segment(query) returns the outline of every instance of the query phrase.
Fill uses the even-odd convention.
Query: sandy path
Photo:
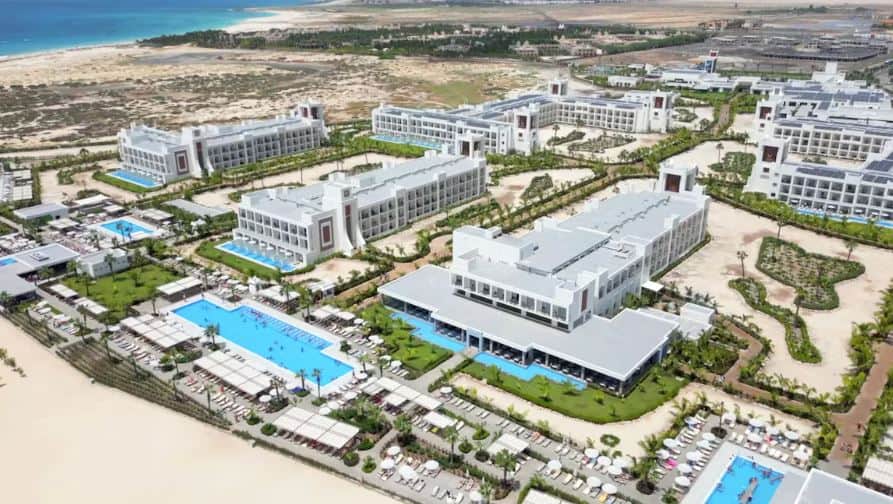
[[[83,375],[14,327],[6,319],[0,319],[0,346],[7,348],[28,374],[25,379],[14,376],[6,366],[0,366],[0,380],[7,383],[0,391],[0,402],[6,414],[0,415],[0,443],[8,460],[3,469],[4,492],[9,502],[36,503],[79,502],[152,504],[174,500],[181,502],[208,502],[242,504],[246,502],[281,502],[293,500],[299,495],[308,502],[362,502],[372,504],[394,503],[394,500],[282,456],[260,449],[254,449],[236,437],[150,403],[100,385],[91,385]]]
[[[759,140],[755,133],[755,114],[737,114],[734,119],[729,129],[729,133],[744,133],[749,134],[748,143],[755,143]]]
[[[518,411],[526,413],[527,420],[533,422],[544,420],[548,422],[552,430],[563,433],[582,445],[586,445],[587,439],[595,440],[597,448],[602,446],[598,441],[603,434],[613,434],[621,439],[617,449],[631,456],[640,456],[645,454],[638,442],[648,435],[661,433],[670,426],[674,418],[674,401],[668,401],[656,409],[635,420],[600,425],[569,417],[549,409],[544,408],[463,374],[458,374],[453,381],[454,385],[469,388],[476,388],[478,398],[491,398],[493,406],[506,411],[510,405]],[[683,388],[677,396],[676,400],[680,401],[684,398],[693,401],[699,392],[703,392],[710,402],[724,402],[727,411],[734,411],[735,404],[739,406],[741,416],[753,415],[767,420],[772,416],[804,434],[813,430],[812,425],[806,421],[768,408],[764,406],[743,401],[717,389],[700,384],[692,383]]]
[[[391,161],[401,161],[397,157],[386,155],[371,153],[367,155],[361,155],[345,158],[342,163],[330,162],[323,163],[304,169],[302,175],[301,170],[296,170],[263,178],[253,182],[253,186],[258,189],[265,186],[269,187],[284,184],[297,184],[302,182],[306,185],[319,181],[320,176],[339,170],[346,170],[365,163],[375,163]],[[230,200],[228,195],[237,190],[251,188],[252,184],[247,184],[239,188],[229,188],[206,192],[194,196],[193,200],[197,203],[210,206],[236,208],[238,204]]]
[[[748,307],[738,293],[727,286],[727,281],[741,274],[735,252],[742,250],[747,252],[746,273],[765,284],[770,302],[793,309],[794,291],[762,274],[754,266],[762,236],[776,234],[775,222],[712,201],[708,226],[712,241],[663,278],[663,283],[676,282],[680,290],[689,285],[697,292],[711,294],[717,301],[722,312],[729,314],[747,314],[763,329],[763,334],[773,341],[774,351],[767,360],[764,372],[770,375],[778,373],[808,384],[821,392],[832,392],[841,384],[842,376],[849,367],[848,346],[853,322],[870,322],[882,292],[893,278],[890,261],[893,256],[889,251],[865,246],[857,247],[852,259],[863,263],[867,272],[856,279],[836,284],[841,303],[839,308],[829,311],[800,310],[810,331],[810,337],[821,352],[824,360],[819,364],[806,364],[794,360],[787,350],[782,326],[773,319]],[[792,227],[782,229],[782,238],[797,243],[808,251],[845,258],[847,252],[843,241],[824,237],[811,232]]]
[[[752,147],[748,147],[738,142],[732,142],[728,141],[718,142],[713,141],[702,143],[690,150],[672,157],[666,161],[672,164],[683,165],[689,165],[693,164],[698,166],[700,175],[705,175],[713,171],[709,169],[709,165],[718,162],[726,153],[733,152],[748,152],[753,153],[756,149]],[[717,149],[718,144],[722,144],[724,150],[718,151]]]
[[[586,169],[558,169],[554,170],[546,170],[524,173],[516,175],[507,176],[500,178],[498,186],[491,188],[491,192],[494,198],[502,205],[508,204],[515,207],[521,204],[520,197],[530,184],[535,177],[547,174],[552,178],[553,184],[553,188],[557,188],[564,182],[576,183],[584,179],[594,177],[592,170]]]

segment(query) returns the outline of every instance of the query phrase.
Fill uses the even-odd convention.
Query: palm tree
[[[846,260],[848,261],[851,259],[851,255],[853,251],[857,246],[858,244],[855,240],[849,239],[845,242],[846,249],[847,247],[848,252]]]
[[[158,315],[157,308],[157,302],[159,295],[159,294],[157,290],[153,290],[150,300],[151,300],[152,309],[153,311],[153,315]]]
[[[716,144],[717,155],[718,153],[718,159],[717,164],[722,163],[722,158],[721,156],[724,149],[724,145],[720,142]]]
[[[780,240],[780,235],[782,227],[786,225],[786,222],[783,216],[778,216],[777,221],[776,219],[777,233],[776,239]]]
[[[296,377],[299,377],[301,381],[301,388],[302,390],[306,390],[305,383],[306,373],[305,369],[302,368],[296,373]]]
[[[114,280],[115,277],[114,273],[114,259],[113,255],[109,252],[110,253],[106,253],[103,259],[104,262],[108,268],[110,276],[111,274]]]
[[[311,373],[312,377],[316,380],[317,386],[318,398],[321,399],[321,381],[322,373],[320,369],[316,368],[314,368]]]
[[[412,424],[409,418],[405,414],[401,414],[395,418],[394,423],[394,427],[398,434],[398,439],[404,444],[409,440],[412,432]]]
[[[739,250],[736,254],[736,255],[740,262],[741,272],[741,277],[744,278],[745,276],[745,267],[744,262],[745,260],[748,256],[747,252],[743,250]]]
[[[366,366],[367,362],[369,362],[371,358],[369,354],[363,353],[365,354],[360,355],[359,359],[358,359],[362,366],[362,369],[365,374],[366,372]]]
[[[443,436],[446,441],[450,443],[450,460],[453,461],[455,454],[455,444],[459,437],[459,434],[457,430],[454,426],[448,426],[443,431]]]
[[[497,467],[503,470],[502,481],[504,485],[508,486],[508,481],[507,476],[509,469],[514,470],[516,461],[513,455],[505,449],[498,452],[494,457],[493,463]]]
[[[0,291],[0,306],[1,306],[6,310],[7,310],[12,299],[6,291]]]
[[[110,348],[109,343],[109,338],[110,340],[108,333],[103,333],[101,336],[101,341],[103,342],[107,355],[108,360],[112,363],[113,359]]]
[[[479,493],[481,494],[484,504],[489,503],[493,493],[493,488],[488,480],[482,481],[479,489]]]
[[[217,348],[215,337],[219,334],[219,325],[215,324],[209,324],[205,329],[204,336],[211,340],[211,347],[215,349]]]

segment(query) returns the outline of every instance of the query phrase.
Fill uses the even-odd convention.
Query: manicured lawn
[[[391,312],[380,304],[376,304],[364,310],[361,316],[368,322],[375,332],[381,335],[389,355],[394,359],[400,361],[417,376],[425,373],[446,360],[453,354],[449,351],[412,335],[410,326],[404,322],[393,318]]]
[[[652,368],[629,395],[623,398],[615,396],[594,387],[579,390],[570,385],[556,382],[540,376],[530,381],[522,380],[506,373],[499,373],[498,378],[491,368],[474,361],[461,371],[536,404],[570,416],[597,423],[608,423],[633,419],[651,411],[673,398],[688,381],[678,378],[658,367]]]
[[[202,243],[198,248],[196,252],[201,256],[212,261],[220,263],[230,267],[248,276],[256,276],[260,278],[271,279],[277,277],[277,271],[254,262],[250,261],[216,248],[220,244],[225,243],[228,239],[223,240],[207,241]]]
[[[63,283],[83,296],[88,297],[109,309],[115,322],[126,317],[126,311],[129,306],[150,299],[155,290],[159,286],[176,280],[180,278],[177,274],[154,264],[150,264],[100,278],[94,281],[89,279],[87,286],[81,278],[72,277],[66,278]]]

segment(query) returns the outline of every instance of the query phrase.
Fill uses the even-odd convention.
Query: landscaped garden
[[[553,188],[554,182],[549,174],[545,174],[543,175],[539,175],[533,178],[527,188],[526,187],[521,196],[522,201],[531,200],[539,196],[549,189]]]
[[[488,384],[499,388],[534,403],[569,416],[597,423],[608,423],[635,419],[655,409],[662,404],[676,396],[680,389],[687,384],[687,380],[676,376],[658,366],[651,369],[634,389],[625,397],[619,397],[593,386],[580,389],[569,382],[560,383],[546,378],[540,375],[531,380],[524,380],[500,371],[496,366],[486,366],[477,362],[470,362],[460,371],[481,380],[486,380]]]
[[[796,360],[809,363],[816,363],[821,362],[821,355],[818,349],[814,346],[809,337],[807,328],[805,323],[798,313],[793,312],[787,308],[768,303],[765,286],[760,282],[751,278],[737,278],[729,281],[729,286],[740,293],[748,305],[776,319],[785,328],[785,338],[790,355]]]
[[[864,273],[865,269],[863,265],[857,262],[807,252],[796,244],[772,237],[765,237],[762,241],[756,265],[759,270],[771,278],[796,289],[800,307],[818,310],[828,310],[838,307],[839,299],[835,289],[835,284],[845,280],[853,279]]]
[[[148,264],[93,280],[86,276],[75,276],[66,278],[63,283],[83,296],[91,299],[108,308],[113,321],[117,321],[127,316],[127,309],[132,305],[150,299],[158,286],[180,279],[176,273],[154,264]]]
[[[608,134],[606,133],[598,137],[593,138],[580,142],[574,143],[568,146],[568,151],[573,152],[579,151],[586,152],[603,152],[604,150],[614,148],[634,142],[635,138],[631,136],[619,134]]]
[[[718,173],[731,173],[736,174],[742,177],[746,177],[750,175],[752,168],[755,163],[756,158],[754,154],[742,152],[726,152],[721,162],[713,163],[708,166],[711,170]]]
[[[423,374],[446,360],[452,355],[450,351],[421,339],[412,333],[413,328],[401,320],[392,317],[392,312],[380,304],[376,304],[366,309],[361,313],[361,317],[366,320],[373,332],[379,334],[384,341],[384,347],[392,359],[401,361],[404,367],[408,369],[416,376]]]

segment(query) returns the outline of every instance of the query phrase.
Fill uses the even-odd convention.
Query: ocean
[[[266,15],[261,12],[244,10],[248,8],[295,6],[310,3],[314,0],[0,0],[0,56],[4,56],[59,49],[125,42],[161,35],[208,29],[224,28],[248,18]]]

